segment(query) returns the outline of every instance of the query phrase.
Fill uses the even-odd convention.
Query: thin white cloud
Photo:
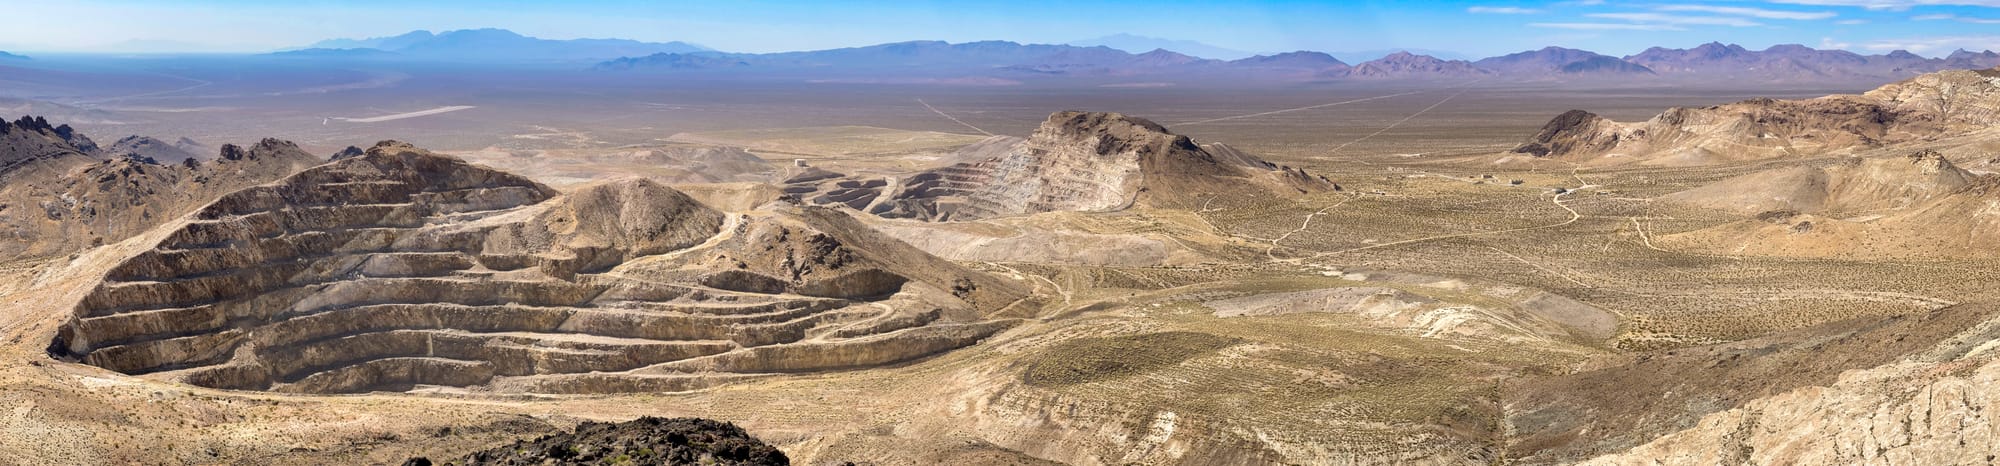
[[[1763,26],[1763,23],[1737,17],[1701,16],[1689,16],[1658,13],[1595,13],[1584,15],[1593,18],[1620,20],[1646,24],[1691,25],[1745,27]]]
[[[1819,11],[1815,12],[1776,10],[1760,8],[1688,4],[1677,4],[1675,5],[1664,5],[1654,8],[1659,11],[1678,12],[1697,12],[1750,17],[1765,19],[1798,20],[1820,20],[1834,18],[1838,14],[1830,11]]]
[[[1973,17],[1965,17],[1952,14],[1928,14],[1910,17],[1914,21],[1943,21],[1945,20],[1976,24],[2000,24],[2000,19]]]
[[[1467,13],[1482,14],[1510,14],[1519,15],[1540,13],[1541,10],[1527,8],[1515,7],[1472,6],[1466,9]]]
[[[1868,21],[1860,19],[1848,19],[1844,20],[1836,21],[1835,24],[1844,25],[1856,25],[1867,24]]]
[[[1560,22],[1558,23],[1528,23],[1529,27],[1578,30],[1594,30],[1598,31],[1613,30],[1654,31],[1681,31],[1686,29],[1678,26],[1663,24],[1637,24],[1615,23],[1592,23]]]
[[[1919,6],[1971,6],[2000,8],[2000,0],[1770,0],[1775,3],[1801,5],[1858,7],[1874,10],[1889,10],[1900,11]]]

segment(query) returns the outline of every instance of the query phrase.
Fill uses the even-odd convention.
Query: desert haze
[[[160,4],[87,1],[73,6],[103,16],[97,40],[25,23],[0,39],[0,349],[0,464],[758,465],[1991,464],[2000,441],[2000,205],[2000,56],[1961,31],[2000,11],[1974,2],[1459,5],[1229,3],[1264,20],[1197,5],[1090,4],[1032,17],[989,4],[703,6],[673,13],[639,6],[521,4],[519,15],[472,13],[459,1],[263,7],[230,14],[226,2],[188,2],[202,17],[162,12]],[[1109,11],[1152,21],[1211,20],[1170,38]],[[1438,35],[1401,43],[1373,28],[1415,28]],[[225,38],[199,25],[256,17]],[[755,36],[753,22],[816,37]],[[334,27],[361,13],[382,23]]]

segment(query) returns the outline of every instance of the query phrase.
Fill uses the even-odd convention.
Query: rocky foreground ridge
[[[299,172],[273,183],[233,192],[138,239],[143,249],[114,267],[79,305],[49,349],[53,355],[110,369],[217,388],[322,393],[430,389],[547,393],[586,393],[682,390],[776,374],[866,367],[909,360],[971,344],[1009,325],[992,317],[1028,295],[1019,284],[951,264],[879,234],[843,213],[816,207],[779,206],[743,214],[723,214],[665,186],[641,179],[604,183],[562,193],[521,177],[389,141],[350,157]]]
[[[732,466],[780,466],[792,464],[784,453],[758,440],[734,424],[698,418],[672,418],[642,417],[622,423],[585,422],[570,432],[548,435],[473,453],[444,464],[468,466],[501,466],[619,464],[699,465]],[[411,458],[403,466],[430,466],[437,463],[428,458]]]

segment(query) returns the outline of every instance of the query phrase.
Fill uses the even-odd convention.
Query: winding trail
[[[1489,248],[1495,252],[1548,273],[1564,279],[1585,288],[1595,288],[1595,287],[1576,279],[1568,274],[1555,270],[1535,262],[1530,261],[1526,259],[1498,248],[1489,246]]]
[[[964,121],[945,113],[924,101],[922,98],[916,98],[917,102],[932,112],[968,128],[978,132],[987,136],[996,136],[994,134],[970,124]]]
[[[1545,225],[1492,231],[1452,234],[1412,239],[1335,251],[1323,252],[1308,257],[1316,258],[1353,252],[1434,241],[1477,236],[1512,233],[1562,227],[1572,224],[1580,220],[1582,216],[1579,212],[1564,203],[1563,197],[1575,191],[1567,191],[1553,196],[1552,203],[1570,213],[1571,217],[1567,220],[1561,222]]]
[[[1228,116],[1173,124],[1177,127],[1212,123],[1240,119],[1287,113],[1364,102],[1423,93],[1423,91],[1411,91],[1407,92],[1336,102],[1248,114]]]
[[[1552,202],[1569,213],[1571,218],[1562,222],[1546,225],[1494,231],[1465,233],[1427,237],[1366,246],[1337,251],[1323,252],[1300,258],[1279,260],[1272,254],[1280,241],[1306,228],[1314,217],[1347,202],[1346,200],[1307,216],[1300,228],[1271,241],[1273,246],[1267,250],[1267,256],[1274,262],[1298,262],[1308,258],[1316,258],[1345,253],[1454,238],[1518,232],[1560,227],[1572,224],[1583,218],[1579,212],[1565,204],[1563,197],[1575,190],[1567,190],[1552,197]],[[1426,113],[1437,108],[1468,91],[1467,87],[1479,81],[1475,80],[1458,86],[1459,91],[1372,133],[1340,145],[1329,151],[1330,155],[1352,145],[1385,133]],[[1589,184],[1580,177],[1581,165],[1573,164],[1571,176],[1584,186],[1577,189],[1595,186]],[[1375,164],[1348,157],[1343,158],[1371,166]],[[1418,169],[1419,174],[1452,178],[1447,176],[1431,174]]]
[[[1314,218],[1315,218],[1362,196],[1355,194],[1341,201],[1328,206],[1305,216],[1300,227],[1285,233],[1276,238],[1269,241],[1271,245],[1266,251],[1267,258],[1276,262],[1298,262],[1301,258],[1287,259],[1279,259],[1275,257],[1274,252],[1280,246],[1280,242],[1295,234],[1308,229]]]
[[[1669,253],[1673,252],[1661,248],[1657,246],[1650,240],[1650,236],[1645,230],[1643,225],[1637,217],[1630,217],[1631,222],[1642,240],[1642,243],[1648,248],[1658,252],[1664,252]]]
[[[1052,288],[1063,297],[1064,305],[1064,311],[1072,305],[1073,297],[1071,293],[1052,280],[1037,274],[1031,274],[1022,272],[1015,268],[1000,262],[986,262],[989,264],[1003,268],[1016,275],[1027,277],[1032,277],[1045,283]]]

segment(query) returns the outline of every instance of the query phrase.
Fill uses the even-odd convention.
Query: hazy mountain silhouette
[[[295,56],[300,53],[349,57],[366,54],[365,50],[378,50],[415,58],[439,60],[515,62],[526,61],[593,61],[661,53],[684,53],[710,51],[707,47],[681,42],[652,43],[626,39],[580,39],[558,40],[534,38],[503,29],[486,28],[447,31],[434,34],[428,31],[415,31],[397,36],[361,39],[335,39],[318,42],[303,50],[283,52]],[[346,50],[346,52],[326,52],[326,50]]]
[[[1162,49],[1192,56],[1211,59],[1233,60],[1250,57],[1253,53],[1211,45],[1196,41],[1167,39],[1120,33],[1097,38],[1073,41],[1065,45],[1087,47],[1104,46],[1132,53],[1142,53],[1158,49]]]

